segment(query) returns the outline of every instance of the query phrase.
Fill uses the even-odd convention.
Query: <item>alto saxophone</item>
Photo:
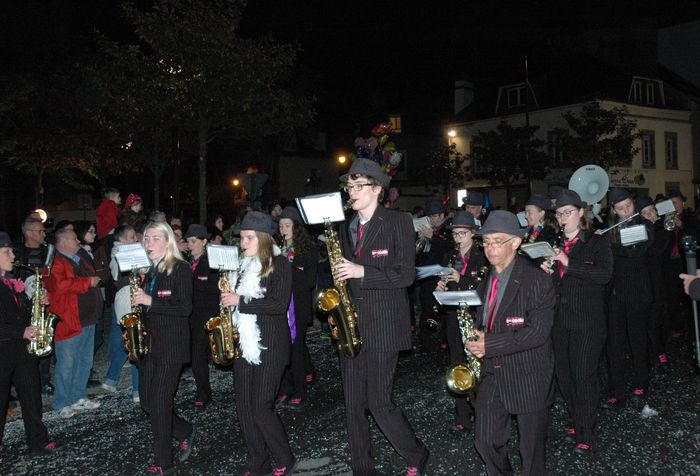
[[[219,315],[210,318],[205,324],[205,330],[211,332],[209,336],[213,361],[218,365],[227,366],[231,364],[235,359],[240,357],[241,354],[238,329],[232,322],[233,313],[230,307],[220,304]],[[231,288],[230,281],[228,280],[226,271],[221,270],[218,286],[221,293],[231,293]]]
[[[37,328],[35,339],[27,345],[28,354],[43,357],[49,355],[53,350],[52,346],[54,335],[54,326],[59,317],[55,314],[47,310],[45,305],[41,304],[41,299],[44,292],[42,285],[42,274],[41,267],[35,267],[21,264],[17,266],[33,271],[35,275],[32,305],[32,313],[30,325]]]
[[[476,331],[473,318],[468,306],[463,305],[458,308],[457,313],[458,325],[464,346],[464,351],[467,358],[467,362],[453,365],[449,367],[446,373],[446,381],[448,389],[458,395],[464,395],[476,391],[480,377],[481,367],[481,361],[472,354],[466,347],[466,342],[475,339],[476,335]],[[479,269],[476,277],[467,289],[472,290],[476,288],[483,279],[488,271],[488,267],[484,266]]]
[[[134,269],[129,278],[130,295],[132,302],[131,311],[123,316],[120,320],[119,325],[124,328],[124,332],[123,337],[128,356],[131,361],[136,362],[148,354],[149,350],[146,344],[146,340],[147,330],[143,321],[141,306],[133,303],[134,292],[140,289],[140,277],[138,272]]]
[[[334,286],[320,291],[316,297],[316,308],[322,312],[329,314],[328,321],[333,339],[338,341],[338,350],[349,358],[354,358],[359,354],[362,344],[357,323],[357,317],[346,281],[333,278]],[[324,230],[329,262],[331,269],[341,263],[343,258],[338,236],[330,221],[326,219],[324,225]],[[351,205],[351,201],[346,204],[346,209]]]

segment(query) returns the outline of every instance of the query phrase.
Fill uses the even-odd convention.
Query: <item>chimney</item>
[[[457,115],[473,102],[474,98],[474,86],[472,82],[463,80],[455,81],[454,98],[454,114]]]

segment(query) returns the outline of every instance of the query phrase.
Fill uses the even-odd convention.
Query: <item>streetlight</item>
[[[235,187],[239,186],[240,182],[238,178],[234,178],[232,181],[233,186]]]
[[[345,164],[346,160],[347,160],[346,156],[342,155],[339,155],[337,159],[340,165],[341,163],[341,165]]]

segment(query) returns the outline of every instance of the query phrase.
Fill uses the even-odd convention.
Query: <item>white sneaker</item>
[[[84,398],[79,400],[70,407],[75,410],[92,410],[100,407],[100,403],[93,400],[89,400]]]
[[[137,394],[132,396],[132,399],[134,403],[140,403],[140,395]]]
[[[111,393],[113,393],[117,391],[117,390],[116,386],[113,386],[105,383],[101,383],[101,388]]]
[[[62,418],[66,419],[70,418],[76,414],[76,411],[71,407],[73,406],[67,406],[62,408],[59,412],[59,416]]]

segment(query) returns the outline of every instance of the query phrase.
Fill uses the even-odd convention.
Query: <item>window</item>
[[[637,81],[633,83],[633,101],[639,103],[643,102],[642,101],[642,84],[638,81]]]
[[[655,103],[654,84],[652,83],[647,83],[646,86],[646,100],[647,104],[653,104]]]
[[[677,144],[677,133],[667,132],[665,134],[665,153],[666,169],[678,169]]]
[[[642,168],[655,168],[655,144],[654,131],[650,130],[642,130],[640,135],[641,142]]]
[[[563,163],[565,159],[564,148],[564,142],[567,135],[566,131],[554,130],[547,133],[547,152],[551,161],[551,165],[555,167]]]
[[[508,101],[508,107],[512,108],[525,105],[525,86],[519,86],[508,89],[507,93]]]
[[[396,133],[400,133],[402,132],[401,127],[402,127],[401,122],[401,115],[389,115],[389,122],[391,123],[392,127],[392,132]]]

